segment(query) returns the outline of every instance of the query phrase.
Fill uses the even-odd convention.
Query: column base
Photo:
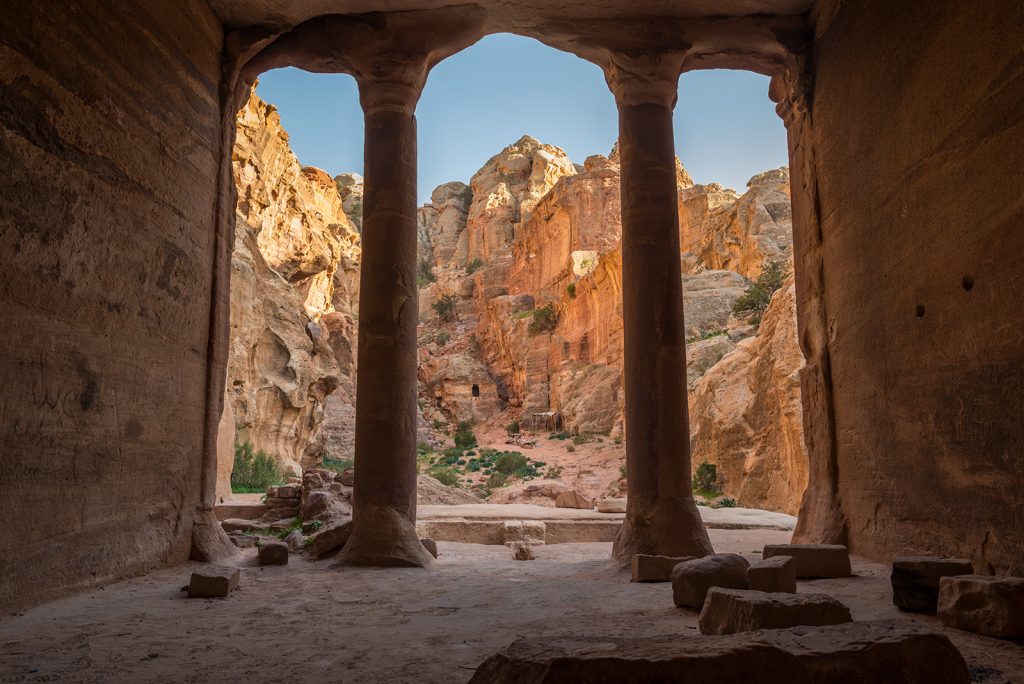
[[[714,553],[708,534],[692,497],[686,496],[672,498],[648,499],[629,496],[626,516],[613,544],[612,558],[628,563],[635,554],[702,557]]]
[[[357,508],[353,521],[353,533],[339,554],[335,564],[343,566],[407,567],[426,567],[433,561],[433,557],[423,546],[416,531],[414,523],[393,508],[384,506],[380,507]]]

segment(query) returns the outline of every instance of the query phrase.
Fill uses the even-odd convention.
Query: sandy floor
[[[0,681],[123,682],[466,682],[483,658],[521,636],[682,634],[695,632],[696,613],[673,608],[670,584],[631,584],[625,571],[607,561],[611,544],[563,544],[539,548],[536,562],[513,562],[504,547],[440,543],[441,559],[428,570],[341,569],[326,561],[313,563],[294,557],[288,566],[261,569],[251,564],[243,568],[240,588],[227,600],[186,599],[179,588],[187,582],[190,565],[170,568],[48,604],[0,621]],[[801,583],[801,591],[826,590],[851,606],[855,619],[899,617],[891,606],[886,567],[856,562],[856,578]],[[1024,682],[1024,646],[952,631],[950,635],[984,682]],[[764,543],[786,542],[787,532],[740,530],[710,530],[717,550],[741,552],[753,559]],[[936,626],[935,618],[919,618]]]

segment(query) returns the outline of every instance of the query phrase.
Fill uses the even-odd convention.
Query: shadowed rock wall
[[[838,494],[853,552],[884,558],[909,552],[939,552],[974,559],[978,570],[1024,571],[1024,281],[1024,195],[1020,186],[1024,161],[1024,59],[1020,39],[1024,8],[1018,0],[969,3],[946,0],[926,3],[821,3],[814,56],[813,120],[828,335],[835,409]],[[802,203],[794,183],[794,210]]]
[[[49,599],[72,588],[104,582],[188,557],[200,490],[215,213],[221,135],[218,95],[222,30],[204,1],[154,3],[141,1],[59,3],[16,0],[5,4],[0,29],[0,273],[0,314],[5,332],[0,337],[0,440],[0,611]]]

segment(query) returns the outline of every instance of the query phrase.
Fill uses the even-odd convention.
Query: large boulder
[[[671,573],[674,604],[679,607],[702,609],[708,592],[713,587],[719,587],[735,589],[746,589],[748,585],[747,573],[750,563],[739,554],[713,554],[705,557],[682,562],[674,566]]]
[[[941,577],[937,610],[942,622],[947,626],[1005,639],[1024,639],[1024,578],[965,575],[967,576]]]
[[[770,544],[763,547],[762,558],[769,559],[778,556],[787,556],[792,557],[795,563],[796,577],[801,578],[824,578],[847,577],[851,575],[851,567],[848,549],[841,545],[819,544]]]

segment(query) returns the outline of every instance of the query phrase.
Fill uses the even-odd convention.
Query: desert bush
[[[459,487],[459,472],[452,466],[434,465],[427,470],[427,474],[433,477],[446,486]]]
[[[718,501],[716,507],[719,508],[732,508],[737,506],[737,502],[736,499],[729,497],[725,497]]]
[[[432,308],[440,319],[447,322],[458,320],[457,310],[458,296],[448,293],[440,296],[436,302],[432,304]]]
[[[566,451],[570,453],[572,453],[576,450],[574,445],[570,444],[566,446]]]
[[[552,304],[548,304],[536,309],[528,329],[529,334],[535,335],[554,330],[557,324],[557,314]]]
[[[569,297],[574,299],[576,296],[576,283],[569,283],[566,287],[566,291]]]
[[[521,430],[521,426],[517,419],[508,424],[506,427],[507,434],[510,436],[520,434]]]
[[[490,489],[500,488],[506,484],[509,476],[507,474],[499,472],[493,472],[489,477],[487,481],[487,487]]]
[[[354,461],[351,459],[344,459],[324,458],[321,466],[323,469],[332,471],[338,474],[342,473],[347,469],[354,467]]]
[[[716,466],[706,462],[702,462],[696,469],[692,477],[692,487],[693,491],[707,498],[712,498],[716,495],[721,492],[721,485],[718,475]]]
[[[233,493],[263,493],[268,486],[280,483],[283,478],[275,458],[262,451],[255,451],[252,443],[247,441],[243,443],[236,443],[234,447],[234,463],[231,478],[231,488]]]
[[[447,331],[443,331],[438,333],[435,337],[435,342],[439,347],[443,347],[450,341],[451,335]]]
[[[425,257],[420,260],[417,276],[417,281],[418,287],[422,288],[431,283],[436,282],[436,277],[433,271],[433,267],[428,257]]]
[[[457,430],[453,438],[455,443],[456,447],[463,449],[467,449],[477,445],[477,440],[472,428],[472,424],[468,421],[461,421],[458,425]]]
[[[472,275],[476,271],[483,267],[485,263],[482,258],[477,257],[472,260],[468,263],[465,269],[466,275]]]
[[[564,471],[562,466],[549,466],[544,476],[551,479],[559,479]]]
[[[738,316],[746,316],[751,323],[756,325],[760,323],[761,318],[769,303],[773,293],[779,289],[787,276],[786,265],[784,261],[774,261],[765,266],[756,281],[749,286],[743,295],[733,303],[733,313]]]

